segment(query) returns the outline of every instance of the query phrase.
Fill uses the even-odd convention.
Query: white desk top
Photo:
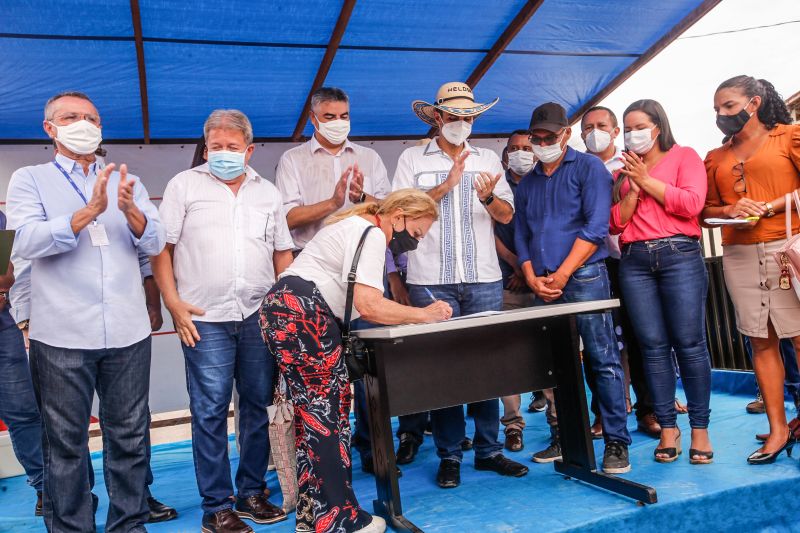
[[[363,339],[395,339],[417,335],[470,328],[489,325],[589,312],[619,307],[619,300],[614,299],[533,307],[493,313],[488,315],[479,314],[473,317],[467,316],[436,323],[393,326],[354,331],[357,336]]]

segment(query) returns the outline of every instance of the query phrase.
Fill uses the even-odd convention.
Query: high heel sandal
[[[690,464],[710,464],[713,462],[714,452],[712,451],[701,451],[690,447],[689,455],[690,453]],[[696,460],[695,457],[700,457]]]
[[[765,453],[757,451],[752,453],[747,460],[748,464],[755,465],[766,464],[770,464],[775,462],[780,453],[786,450],[787,456],[791,457],[792,453],[793,447],[797,441],[795,439],[792,433],[790,433],[784,445],[776,451],[771,453]]]
[[[676,461],[678,457],[682,452],[681,447],[681,433],[679,432],[675,440],[675,447],[659,448],[654,449],[654,460],[660,463],[670,463]],[[659,455],[666,455],[666,457],[659,457]]]

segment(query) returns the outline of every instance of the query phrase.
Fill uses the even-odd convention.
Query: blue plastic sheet
[[[428,533],[477,532],[592,532],[625,531],[650,532],[797,531],[796,489],[800,476],[797,460],[782,454],[775,464],[761,468],[748,465],[744,459],[759,446],[752,436],[767,429],[766,416],[745,414],[745,404],[754,397],[719,392],[715,387],[730,388],[722,382],[753,381],[752,373],[715,372],[710,431],[716,457],[712,465],[689,465],[690,430],[687,415],[680,415],[677,422],[683,433],[684,454],[674,463],[666,465],[654,462],[652,453],[658,441],[636,431],[636,417],[631,414],[627,423],[634,441],[630,448],[632,471],[621,476],[656,487],[660,503],[642,507],[631,500],[556,474],[551,464],[530,463],[530,454],[545,447],[549,436],[544,413],[523,413],[527,425],[524,430],[525,450],[515,453],[504,451],[506,455],[531,467],[528,475],[522,478],[509,478],[473,469],[474,452],[465,452],[461,470],[462,486],[444,491],[434,484],[438,460],[431,437],[426,437],[415,462],[401,467],[404,475],[400,478],[404,515]],[[198,531],[202,515],[194,474],[190,442],[154,446],[152,460],[155,482],[151,489],[155,497],[177,508],[180,515],[176,521],[146,526],[151,533]],[[44,532],[41,519],[33,517],[34,491],[26,485],[23,476],[0,481],[0,530],[10,533]],[[358,452],[353,455],[353,487],[361,505],[372,512],[372,501],[376,496],[374,478],[360,471]],[[101,456],[93,453],[93,464],[98,477],[95,492],[101,498],[96,520],[100,531],[104,525],[108,502],[103,482]],[[253,527],[258,532],[288,533],[294,531],[294,517],[277,524]],[[279,503],[281,498],[275,473],[266,476],[272,502]],[[593,441],[598,462],[602,458],[603,442]],[[234,472],[239,459],[234,448],[231,457]],[[473,435],[472,419],[467,420],[467,435]],[[523,411],[531,396],[523,395]]]
[[[197,138],[206,115],[216,107],[239,108],[251,117],[257,138],[285,138],[292,134],[345,1],[341,0],[239,0],[215,1],[139,0],[142,27],[151,139]],[[352,136],[419,136],[429,129],[411,113],[412,99],[432,99],[441,83],[466,79],[521,10],[525,0],[407,0],[360,0],[356,4],[325,83],[343,88],[352,97]],[[65,89],[84,91],[96,101],[104,121],[105,140],[143,138],[142,107],[130,0],[4,0],[0,6],[0,140],[45,139],[40,125],[42,108],[48,96]],[[546,0],[475,87],[477,100],[486,101],[499,95],[500,103],[482,117],[475,127],[476,133],[501,134],[526,126],[533,106],[552,99],[574,112],[696,8],[702,0]]]
[[[265,43],[282,43],[316,45],[326,46],[343,4],[343,0],[304,0],[300,1],[274,0],[235,0],[213,1],[140,0],[143,34],[145,38],[157,38]]]
[[[202,126],[210,111],[216,108],[236,108],[247,114],[253,125],[255,135],[261,137],[289,137],[292,133],[325,50],[320,49],[253,47],[162,43],[145,43],[145,53],[148,58],[148,70],[151,132],[157,138],[196,138],[202,136]]]
[[[142,137],[142,119],[134,42],[102,41],[0,39],[0,138],[23,139],[47,139],[42,127],[44,105],[50,96],[66,90],[76,90],[88,93],[97,106],[103,118],[103,135],[105,139]]]

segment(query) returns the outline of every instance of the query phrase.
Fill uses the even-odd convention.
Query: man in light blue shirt
[[[58,153],[51,163],[21,168],[12,175],[7,196],[9,227],[16,229],[15,254],[31,261],[30,338],[30,366],[44,426],[43,446],[45,475],[43,513],[48,530],[61,532],[94,530],[94,503],[90,490],[88,455],[88,430],[93,393],[98,392],[100,420],[103,428],[105,479],[110,501],[105,531],[143,532],[148,513],[144,496],[146,471],[145,434],[147,430],[150,356],[150,326],[139,270],[138,254],[156,255],[164,248],[165,234],[158,215],[138,177],[128,176],[125,164],[116,173],[114,164],[99,169],[94,154],[101,140],[101,122],[96,108],[85,94],[72,92],[55,95],[45,106],[44,130],[55,142]]]

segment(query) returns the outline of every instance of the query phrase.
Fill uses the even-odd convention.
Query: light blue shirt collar
[[[76,161],[67,157],[60,153],[57,153],[55,157],[55,161],[66,171],[72,175],[76,170],[75,168],[77,164],[79,168],[79,174],[83,177],[83,172],[82,168],[78,165]],[[97,162],[95,162],[90,165],[88,175],[90,175],[96,171],[97,167]]]

